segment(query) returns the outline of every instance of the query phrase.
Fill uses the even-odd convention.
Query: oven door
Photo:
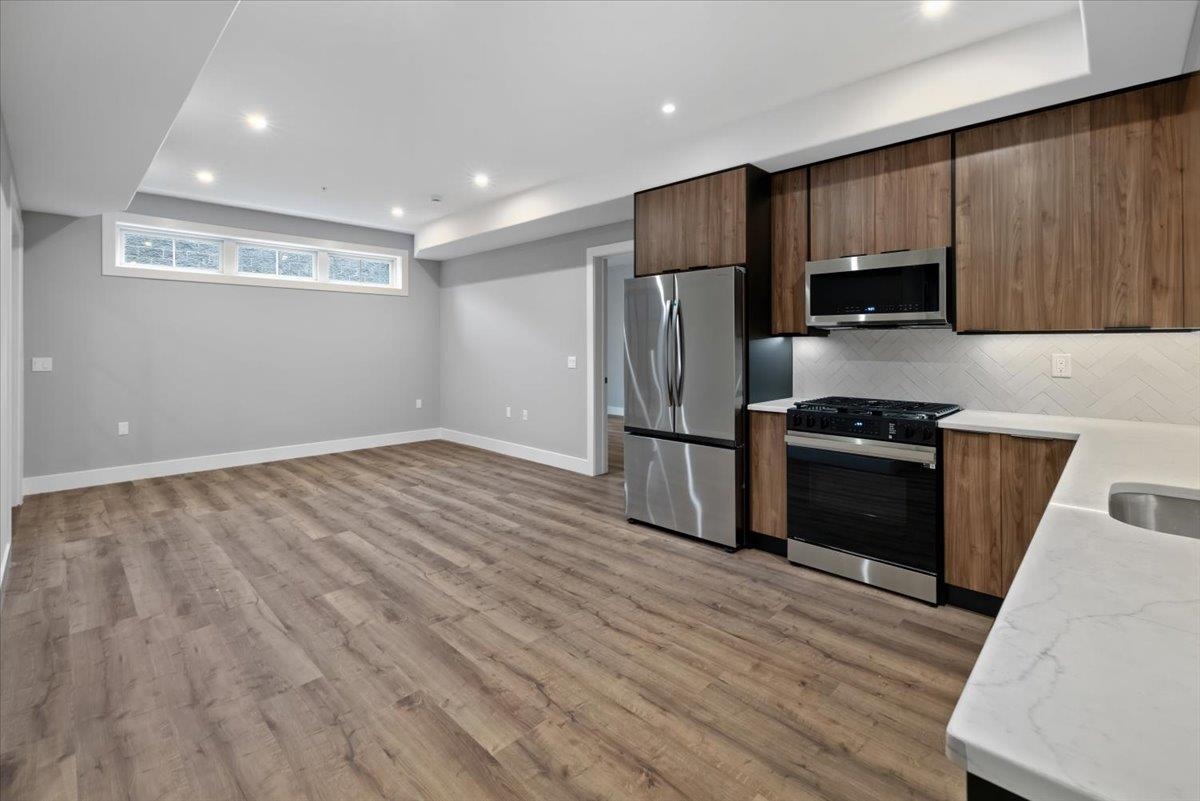
[[[940,485],[936,448],[839,436],[796,432],[787,434],[788,532],[791,539],[935,576],[939,573],[938,549]]]

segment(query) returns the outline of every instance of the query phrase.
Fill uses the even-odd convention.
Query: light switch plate
[[[506,406],[505,409],[505,414],[506,418],[511,418],[512,416],[512,407],[510,406]]]
[[[1061,378],[1070,378],[1072,373],[1071,354],[1056,353],[1052,355],[1051,376]]]
[[[522,412],[522,420],[524,421],[528,421],[529,417],[529,413],[527,409],[523,409]]]
[[[32,357],[31,362],[31,368],[33,372],[47,372],[52,371],[53,367],[52,357]]]
[[[122,422],[118,422],[118,436],[124,436],[129,434],[129,422],[125,421],[120,421]]]
[[[570,369],[577,369],[577,356],[567,356],[567,367]]]
[[[420,409],[422,408],[423,402],[421,398],[417,398],[415,401],[415,408]]]

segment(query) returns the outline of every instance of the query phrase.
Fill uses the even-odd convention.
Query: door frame
[[[586,248],[586,317],[588,366],[587,379],[587,449],[588,475],[595,476],[606,473],[608,469],[607,436],[607,404],[604,396],[606,300],[606,258],[634,252],[634,240],[625,240],[616,243]]]

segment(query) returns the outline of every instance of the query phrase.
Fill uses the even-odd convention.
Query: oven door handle
[[[932,447],[863,439],[851,437],[814,434],[789,434],[785,436],[786,445],[870,457],[898,460],[924,464],[932,468],[936,468],[937,458],[936,448]]]

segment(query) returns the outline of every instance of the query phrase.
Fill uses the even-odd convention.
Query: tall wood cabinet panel
[[[1191,328],[1200,328],[1200,80],[1193,76],[1186,84],[1184,103],[1183,139],[1184,179],[1183,213],[1184,307],[1184,326]]]
[[[1183,143],[1181,118],[1186,83],[1172,82],[1089,101],[1090,152],[1093,186],[1092,209],[1097,277],[1097,323],[1099,327],[1181,327],[1183,312]]]
[[[1004,597],[1026,552],[1074,445],[1072,441],[1028,438],[996,434],[945,431],[944,435],[945,495],[945,580],[950,585],[997,597]]]
[[[771,412],[749,412],[750,448],[750,513],[751,529],[760,534],[783,539],[787,538],[786,446],[785,442],[786,414]]]
[[[805,264],[808,258],[808,169],[799,169],[773,175],[771,179],[772,253],[772,334],[802,334],[807,332],[805,308]]]
[[[949,135],[941,135],[818,164],[811,168],[811,260],[820,260],[855,255],[949,246],[951,242],[951,139]]]
[[[635,197],[635,275],[641,276],[673,271],[747,263],[747,218],[748,175],[745,167],[723,172],[637,193]]]
[[[1200,247],[1200,228],[1194,203],[1199,194],[1200,168],[1191,157],[1200,117],[1193,107],[1200,77],[1194,76],[985,125],[955,134],[957,326],[960,331],[1049,331],[1192,326],[1187,276],[1200,272],[1194,248]]]

